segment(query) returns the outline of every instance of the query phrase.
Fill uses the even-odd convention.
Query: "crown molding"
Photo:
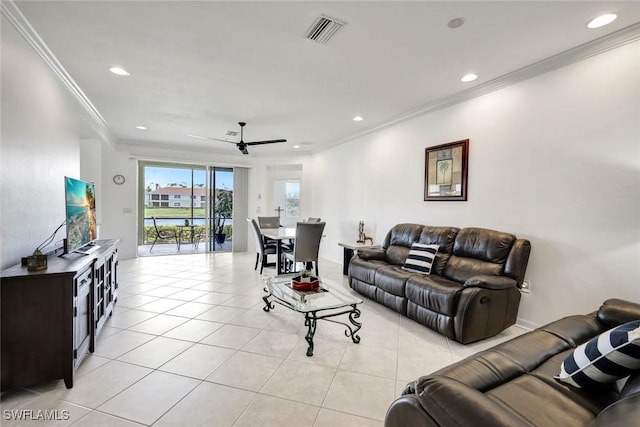
[[[507,87],[546,73],[634,42],[640,40],[640,23],[636,23],[617,31],[516,70],[468,89],[426,104],[418,108],[395,117],[379,125],[341,139],[324,147],[320,151],[348,142],[365,135],[383,129],[414,117],[445,108]]]
[[[116,139],[113,134],[109,125],[89,99],[49,48],[19,9],[13,0],[3,0],[0,3],[0,12],[16,30],[26,41],[30,46],[44,61],[62,82],[87,115],[86,119],[91,128],[102,138],[109,143],[113,145]]]

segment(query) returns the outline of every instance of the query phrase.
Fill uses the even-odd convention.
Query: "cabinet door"
[[[93,282],[92,277],[92,269],[88,269],[77,277],[75,281],[76,289],[76,294],[74,304],[75,327],[74,330],[74,365],[78,365],[89,349],[92,331],[92,321],[90,313],[91,307],[91,290]]]

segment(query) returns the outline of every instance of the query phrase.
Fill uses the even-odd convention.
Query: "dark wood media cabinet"
[[[117,296],[117,248],[118,240],[98,240],[99,249],[87,255],[69,254],[60,257],[49,256],[47,270],[29,272],[25,266],[17,265],[0,272],[1,326],[1,390],[30,385],[54,379],[64,379],[67,388],[73,387],[75,372],[86,354],[94,351],[96,338],[113,309]]]

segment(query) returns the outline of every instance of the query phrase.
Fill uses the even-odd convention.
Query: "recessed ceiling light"
[[[147,130],[147,127],[145,126],[139,125],[135,127],[137,128],[135,129],[142,130]]]
[[[470,82],[476,80],[478,77],[479,76],[473,73],[471,73],[464,75],[460,80],[463,82]]]
[[[293,148],[295,149],[299,149],[300,147],[300,145],[294,145]]]
[[[362,121],[363,119],[363,117],[359,116],[355,116],[354,118],[353,116],[353,121]]]
[[[459,17],[450,20],[447,25],[450,29],[456,29],[460,27],[464,24],[464,19]]]
[[[128,76],[131,74],[128,72],[120,67],[112,67],[108,70],[111,72],[117,75],[124,76]]]
[[[592,29],[599,28],[603,26],[607,25],[614,21],[617,17],[617,15],[615,14],[610,13],[608,14],[604,14],[597,17],[593,19],[587,23],[587,28]]]

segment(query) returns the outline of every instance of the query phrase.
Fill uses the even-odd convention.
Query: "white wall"
[[[402,221],[433,225],[477,226],[507,231],[532,241],[532,252],[526,276],[532,281],[532,294],[523,296],[519,314],[521,323],[530,326],[542,324],[566,314],[588,312],[596,308],[605,298],[617,297],[640,301],[640,98],[640,41],[467,102],[411,119],[316,155],[312,165],[314,188],[312,203],[314,212],[327,220],[326,238],[321,255],[339,262],[343,256],[337,242],[356,240],[358,220],[365,220],[365,231],[380,243],[391,226]],[[424,151],[427,147],[470,137],[469,197],[467,202],[424,202]]]
[[[1,23],[2,54],[1,69],[1,94],[2,116],[1,120],[0,175],[0,267],[4,268],[20,262],[20,258],[28,255],[65,220],[64,175],[79,178],[80,167],[79,135],[78,126],[80,118],[76,105],[63,86],[51,71],[15,31],[3,17]],[[56,241],[64,238],[64,227],[58,234]]]
[[[148,160],[228,167],[240,166],[249,168],[249,191],[248,210],[249,216],[268,215],[264,212],[272,212],[268,202],[269,194],[274,190],[270,170],[277,169],[287,170],[293,167],[300,176],[299,166],[309,162],[310,156],[306,155],[274,158],[267,157],[242,156],[235,153],[228,155],[221,155],[204,150],[178,150],[165,147],[147,147],[126,141],[114,148],[104,145],[102,153],[103,161],[102,169],[103,191],[102,206],[103,217],[101,238],[120,238],[119,254],[121,258],[131,258],[137,256],[137,217],[139,210],[137,180],[138,160]],[[303,213],[308,209],[311,197],[310,184],[306,185],[306,180],[302,188],[302,197],[307,199],[307,204],[302,206]],[[112,183],[113,174],[124,174],[126,180],[125,184],[118,186]],[[248,247],[250,251],[254,250],[253,236],[248,234]],[[305,187],[309,187],[305,192]]]

